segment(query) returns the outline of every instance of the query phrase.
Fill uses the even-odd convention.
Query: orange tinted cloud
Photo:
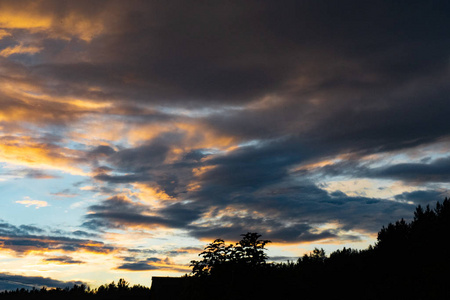
[[[81,152],[67,148],[61,148],[54,145],[40,143],[29,137],[1,137],[0,152],[0,161],[13,164],[50,169],[57,169],[74,174],[84,175],[85,174],[81,167],[76,166],[80,163]]]
[[[27,207],[33,206],[37,209],[49,206],[49,205],[46,201],[38,200],[34,200],[28,197],[26,197],[22,200],[19,200],[15,202],[26,206]]]
[[[88,4],[85,8],[81,5],[77,6],[68,1],[64,6],[58,1],[3,1],[0,5],[0,27],[7,29],[16,29],[27,30],[32,33],[41,32],[52,38],[56,38],[69,39],[73,37],[77,37],[88,42],[103,32],[105,28],[104,21],[106,20],[102,16],[102,11],[96,9],[97,15],[93,16],[87,14]],[[103,7],[104,11],[108,7]]]
[[[14,54],[34,54],[41,51],[42,49],[41,47],[31,46],[25,46],[21,44],[15,46],[6,48],[1,51],[0,52],[0,56],[7,57]]]
[[[4,37],[11,36],[11,35],[12,34],[7,31],[3,29],[0,29],[0,40],[4,38]]]

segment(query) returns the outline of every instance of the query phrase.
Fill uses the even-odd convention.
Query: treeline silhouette
[[[0,293],[0,299],[34,299],[39,300],[43,299],[50,300],[77,300],[82,299],[103,300],[136,299],[148,299],[150,294],[150,288],[140,285],[136,285],[130,286],[126,280],[120,279],[116,284],[114,281],[108,284],[105,284],[95,289],[91,289],[83,284],[65,288],[53,288],[49,289],[45,287],[38,289],[37,288],[27,289],[23,288],[9,291],[4,291]]]
[[[266,263],[265,246],[269,241],[260,241],[257,233],[248,233],[235,245],[226,246],[224,242],[219,239],[208,245],[200,255],[204,259],[197,261],[192,261],[193,273],[185,282],[184,291],[178,299],[305,299],[450,299],[450,200],[446,198],[441,205],[438,201],[435,208],[418,206],[415,211],[413,220],[409,223],[402,219],[383,228],[379,231],[376,244],[364,250],[345,248],[336,251],[327,256],[323,249],[317,249],[295,261],[282,263]]]
[[[243,234],[241,240],[235,244],[226,245],[223,240],[217,239],[206,246],[203,252],[199,254],[202,259],[191,261],[192,273],[176,280],[169,280],[157,289],[153,285],[151,289],[139,285],[130,287],[128,282],[122,279],[117,284],[113,282],[92,290],[83,285],[76,285],[71,288],[61,289],[40,289],[7,291],[0,293],[0,299],[149,299],[153,300],[164,299],[182,300],[261,299],[365,299],[369,300],[386,299],[450,299],[450,200],[446,198],[441,205],[438,201],[434,208],[417,206],[411,223],[402,219],[380,229],[376,244],[363,250],[344,248],[327,255],[323,249],[316,249],[311,253],[292,261],[281,263],[267,263],[266,246],[270,241],[260,239],[261,235],[254,233]]]

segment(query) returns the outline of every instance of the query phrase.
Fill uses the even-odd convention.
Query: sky
[[[329,252],[346,247],[362,249],[375,244],[379,229],[401,218],[410,220],[417,205],[432,205],[450,195],[448,184],[450,180],[450,34],[450,3],[446,1],[321,1],[238,1],[0,0],[0,290],[36,286],[60,287],[82,282],[94,288],[122,277],[133,284],[151,285],[151,276],[179,276],[190,272],[189,261],[197,258],[206,244],[219,237],[232,244],[245,232],[257,232],[273,242],[267,245],[270,261],[294,260],[317,247]]]

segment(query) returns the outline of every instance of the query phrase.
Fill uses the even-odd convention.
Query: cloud
[[[344,160],[339,162],[327,164],[314,170],[324,175],[333,176],[343,176],[343,175],[362,178],[401,180],[406,183],[418,184],[431,183],[444,183],[450,181],[450,158],[446,156],[441,158],[431,159],[432,158],[420,159],[415,162],[400,162],[402,163],[391,162],[386,165],[382,159],[376,159],[372,161],[368,160],[360,162],[356,160]]]
[[[53,179],[58,178],[60,177],[50,174],[49,174],[42,170],[30,169],[26,170],[25,171],[25,176],[26,178],[39,179]]]
[[[101,204],[89,206],[90,213],[85,216],[86,221],[83,225],[87,228],[93,229],[110,228],[142,227],[147,228],[169,227],[170,228],[182,228],[190,222],[198,218],[200,213],[186,205],[178,203],[164,207],[159,210],[152,210],[150,206],[138,202],[134,202],[125,196],[115,196],[105,200]]]
[[[66,264],[81,264],[85,263],[85,262],[78,260],[74,260],[72,257],[68,256],[57,256],[55,257],[45,258],[43,261],[51,263]]]
[[[7,31],[3,29],[1,29],[0,32],[0,40],[4,39],[3,38],[11,36],[11,35],[12,34]]]
[[[100,253],[104,254],[113,252],[115,248],[105,244],[103,242],[89,239],[84,239],[74,238],[67,236],[52,235],[48,234],[42,229],[33,226],[23,225],[19,227],[13,225],[6,222],[0,222],[0,248],[11,250],[20,255],[35,252],[45,253],[53,251],[60,252],[66,252],[68,253],[81,251],[95,253]]]
[[[49,37],[54,38],[69,39],[74,37],[79,38],[88,42],[103,31],[104,23],[101,10],[104,3],[94,6],[85,2],[81,2],[76,5],[71,4],[67,5],[62,5],[56,1],[47,1],[36,3],[27,0],[19,5],[13,1],[3,1],[1,6],[0,25],[4,28],[12,30],[26,30],[32,33],[44,33]]]
[[[435,205],[436,202],[441,202],[447,197],[448,191],[442,192],[444,191],[428,190],[418,190],[420,191],[406,192],[402,193],[395,196],[394,198],[399,201],[409,201],[417,205]]]
[[[141,262],[125,263],[123,264],[116,268],[120,270],[137,271],[142,271],[157,270],[161,268],[147,263],[149,262],[143,261],[145,262]]]
[[[45,201],[39,200],[35,200],[28,198],[30,197],[26,197],[22,200],[19,200],[15,202],[18,203],[27,206],[25,207],[35,206],[36,209],[49,206],[49,204]]]
[[[47,178],[49,169],[82,176],[94,195],[83,219],[83,227],[93,231],[178,229],[198,239],[222,237],[234,238],[250,230],[260,232],[272,239],[287,243],[302,242],[355,241],[363,235],[372,235],[384,224],[411,214],[412,204],[445,195],[430,185],[449,181],[449,158],[430,158],[429,162],[410,155],[406,163],[398,163],[395,156],[408,151],[425,151],[450,138],[448,88],[449,19],[442,13],[450,9],[446,3],[405,5],[388,1],[373,3],[347,0],[338,4],[321,1],[287,1],[280,5],[269,2],[219,2],[198,6],[179,1],[167,6],[153,1],[109,1],[64,3],[54,0],[38,2],[3,1],[0,5],[0,37],[4,44],[0,61],[0,130],[7,133],[0,137],[0,162],[33,169],[22,174],[30,179]],[[78,231],[76,239],[59,238],[32,231],[3,239],[4,246],[20,253],[33,249],[88,250],[91,244],[99,251],[109,251],[107,245],[90,241],[90,232]],[[344,190],[325,190],[327,181],[348,179],[397,180],[412,188],[391,197],[347,195]],[[146,260],[125,261],[122,270],[156,268]],[[75,195],[64,189],[54,196]],[[425,193],[412,190],[427,187]]]
[[[20,44],[13,47],[7,47],[0,51],[0,56],[7,57],[8,57],[15,54],[34,54],[40,52],[43,48],[35,46],[25,46]]]
[[[37,179],[51,179],[60,178],[57,176],[49,173],[44,170],[28,168],[11,168],[11,169],[2,173],[3,176],[7,176],[13,178],[18,178]]]
[[[12,290],[24,288],[29,289],[35,288],[39,289],[44,286],[50,288],[61,288],[70,287],[76,284],[77,285],[86,284],[81,281],[63,281],[47,277],[33,276],[16,275],[8,273],[2,273],[0,276],[0,290]]]
[[[29,137],[2,136],[0,139],[2,142],[0,146],[0,161],[23,166],[35,168],[41,168],[62,170],[66,172],[70,172],[76,174],[84,174],[83,170],[78,165],[83,162],[80,151],[64,147],[51,143],[44,143]]]
[[[127,262],[117,267],[118,270],[137,271],[163,270],[175,271],[182,272],[188,272],[191,270],[187,266],[183,266],[175,264],[168,258],[162,259],[154,257],[151,257],[144,260],[140,260],[134,261],[134,258],[127,259],[133,262]]]
[[[203,250],[203,248],[195,247],[184,247],[178,249],[167,251],[166,254],[170,257],[187,254],[195,253],[197,254],[202,252]]]
[[[389,178],[399,179],[404,181],[417,182],[450,182],[450,160],[449,156],[444,158],[437,159],[427,163],[407,163],[397,164],[378,169],[374,171],[374,176]]]

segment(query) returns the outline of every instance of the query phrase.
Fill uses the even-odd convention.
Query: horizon
[[[391,2],[331,1],[234,1],[194,4],[183,1],[114,1],[2,0],[0,4],[0,200],[0,291],[6,286],[86,284],[93,288],[123,278],[132,284],[151,285],[151,276],[178,276],[191,272],[189,265],[210,241],[219,238],[234,244],[245,232],[257,232],[273,243],[267,245],[267,255],[283,262],[321,248],[328,253],[344,248],[364,249],[374,244],[381,227],[400,219],[410,220],[417,205],[434,204],[449,196],[450,166],[450,127],[447,120],[450,113],[450,38],[448,34],[450,4],[442,1]]]

